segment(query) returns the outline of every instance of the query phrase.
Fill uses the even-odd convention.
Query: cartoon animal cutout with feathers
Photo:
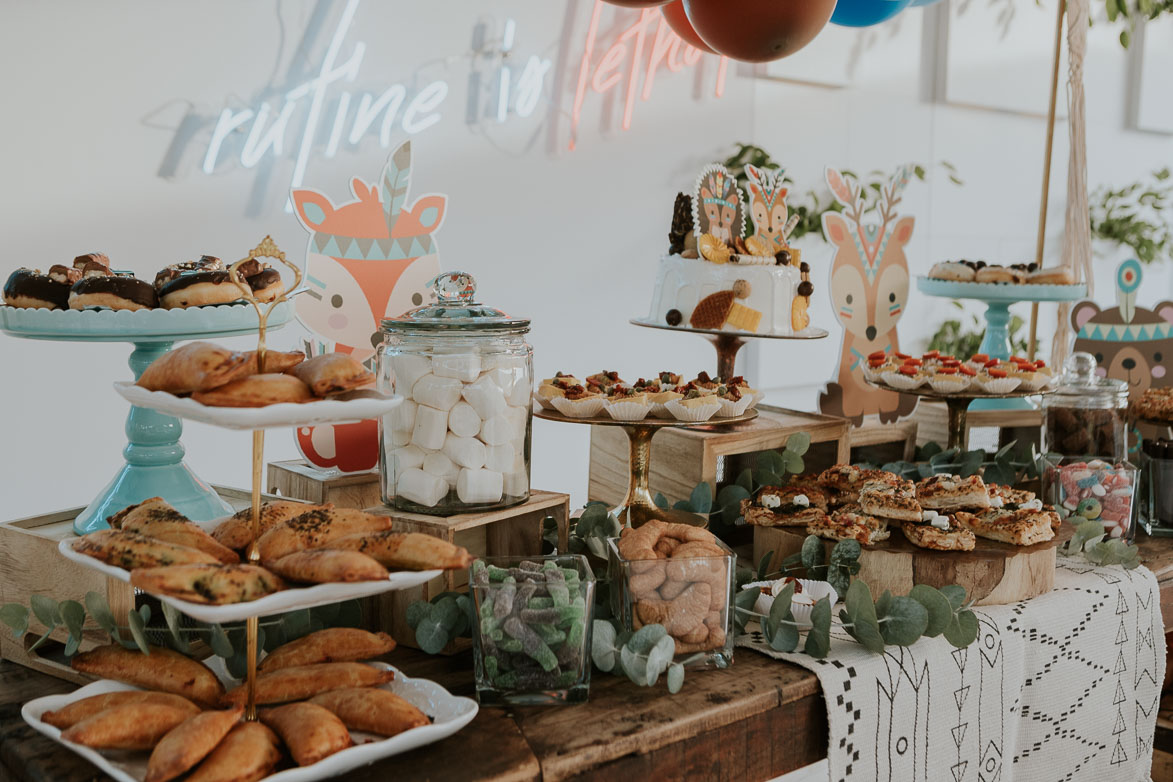
[[[782,186],[784,169],[780,169],[774,172],[747,165],[745,170],[748,178],[749,202],[749,213],[753,224],[756,237],[766,243],[772,254],[787,248],[785,234],[787,226],[788,211],[785,199],[789,189]]]

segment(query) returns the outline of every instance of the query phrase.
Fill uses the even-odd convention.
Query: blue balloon
[[[909,7],[921,7],[931,5],[941,1],[939,0],[913,0],[909,5]]]
[[[892,18],[909,5],[912,0],[838,0],[830,21],[833,24],[850,27],[865,27],[881,23]]]

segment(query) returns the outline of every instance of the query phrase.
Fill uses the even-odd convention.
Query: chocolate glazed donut
[[[28,268],[22,267],[13,272],[9,277],[3,289],[4,302],[9,306],[23,308],[64,309],[69,307],[70,286],[68,282],[58,281],[50,276]]]
[[[133,310],[150,309],[157,306],[157,299],[153,286],[145,281],[130,276],[94,276],[82,279],[72,286],[69,296],[69,308],[78,310],[94,307],[105,307],[117,310]]]
[[[266,267],[257,273],[247,277],[246,280],[258,301],[267,302],[274,300],[283,292],[284,288],[280,273],[277,269]]]
[[[238,301],[248,293],[248,289],[232,280],[229,271],[196,271],[182,274],[161,287],[158,292],[160,305],[168,309],[223,304]]]

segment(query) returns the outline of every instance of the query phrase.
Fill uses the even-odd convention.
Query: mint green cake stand
[[[156,359],[168,351],[178,341],[256,335],[258,315],[250,304],[239,304],[171,310],[156,309],[135,311],[91,310],[86,311],[29,309],[0,306],[0,330],[19,338],[73,342],[126,342],[135,345],[128,362],[135,379]],[[191,520],[208,521],[233,511],[208,484],[193,473],[183,460],[185,450],[180,441],[183,423],[175,417],[132,405],[124,427],[128,442],[122,452],[125,463],[110,482],[74,521],[74,531],[79,535],[108,527],[107,516],[152,496],[162,496]],[[279,328],[288,322],[293,312],[290,303],[278,304],[268,322],[269,329]]]

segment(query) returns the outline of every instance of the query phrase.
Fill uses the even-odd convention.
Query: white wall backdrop
[[[532,318],[536,371],[614,369],[631,376],[671,367],[687,373],[713,367],[712,349],[698,338],[635,328],[626,319],[645,314],[675,192],[687,188],[700,164],[724,156],[735,140],[759,143],[784,162],[802,190],[819,185],[825,164],[865,171],[906,162],[955,164],[966,184],[951,185],[940,168],[907,190],[902,211],[918,218],[908,255],[914,276],[945,256],[1020,262],[1034,252],[1053,0],[903,13],[889,24],[861,32],[832,28],[810,50],[763,70],[729,64],[719,98],[719,59],[650,72],[658,14],[640,29],[640,13],[604,6],[592,29],[593,1],[451,0],[441,3],[362,0],[339,40],[336,64],[362,62],[324,92],[323,111],[304,169],[304,184],[348,201],[351,176],[374,180],[387,157],[377,127],[351,146],[349,120],[335,155],[326,155],[340,92],[379,94],[398,83],[410,97],[438,79],[448,85],[433,125],[413,135],[412,195],[443,191],[449,198],[445,224],[436,235],[442,267],[473,272],[486,302]],[[181,3],[8,0],[0,11],[0,69],[7,74],[0,151],[0,223],[8,244],[3,274],[18,265],[46,267],[96,249],[148,279],[162,265],[207,253],[237,259],[268,233],[294,258],[303,258],[307,235],[285,207],[312,93],[293,105],[281,152],[245,168],[238,149],[250,126],[229,137],[211,174],[202,170],[217,116],[270,103],[276,115],[288,90],[316,76],[348,3],[305,0]],[[129,346],[35,342],[0,339],[0,519],[86,504],[120,465],[125,407],[109,385],[128,376]],[[1088,66],[1090,182],[1123,183],[1173,161],[1170,136],[1126,130],[1127,60],[1108,27],[1093,28]],[[828,251],[812,243],[816,322],[833,330],[830,339],[804,346],[775,343],[747,348],[745,364],[776,401],[811,409],[819,386],[834,374],[839,334],[825,297]],[[585,429],[537,422],[533,485],[585,496],[588,439]],[[183,435],[191,467],[212,482],[243,486],[248,481],[249,437],[189,423]],[[512,20],[512,46],[505,62],[516,76],[532,56],[550,61],[540,100],[529,117],[513,101],[498,122],[499,52]],[[914,293],[900,333],[915,347],[952,308]],[[1058,253],[1065,181],[1066,125],[1057,130],[1048,252]],[[1173,273],[1148,268],[1143,305],[1173,293]],[[268,459],[294,458],[293,433],[267,438]],[[295,346],[305,332],[293,325],[272,336],[278,347]],[[1112,263],[1097,273],[1101,303],[1111,303]],[[618,41],[624,44],[617,67],[596,73],[604,53]],[[593,40],[581,105],[575,108],[587,41]],[[401,113],[388,138],[392,146],[406,138]],[[997,8],[1014,6],[1008,29],[997,20]],[[932,44],[948,31],[948,46],[935,54]],[[1044,308],[1044,331],[1050,333],[1052,312]]]

